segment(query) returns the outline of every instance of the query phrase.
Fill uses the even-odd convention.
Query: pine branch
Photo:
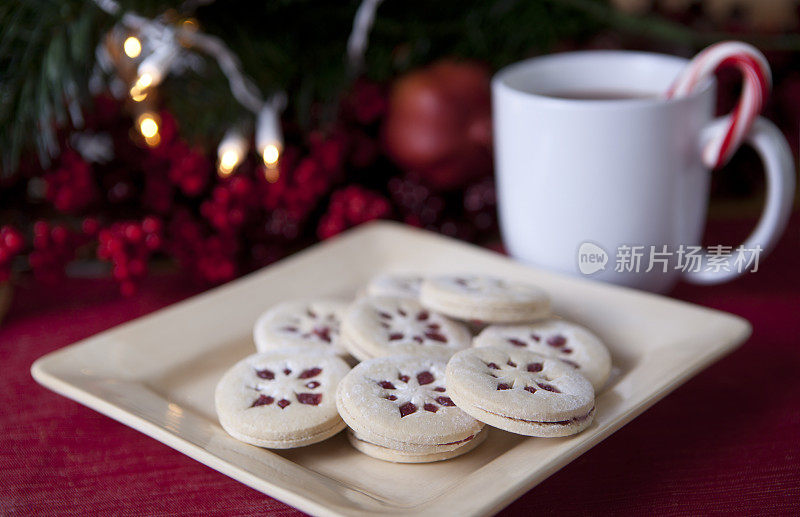
[[[78,106],[86,101],[88,80],[94,61],[94,50],[102,35],[114,21],[98,9],[93,2],[82,0],[5,1],[0,8],[0,66],[3,72],[0,82],[0,144],[3,150],[1,176],[8,176],[14,172],[22,152],[33,146],[44,164],[59,151],[55,128],[68,122],[80,123]]]

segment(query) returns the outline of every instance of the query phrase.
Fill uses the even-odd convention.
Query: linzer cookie
[[[400,297],[365,297],[358,300],[348,309],[342,324],[342,341],[347,350],[359,360],[391,355],[408,354],[436,355],[446,359],[458,350],[468,348],[471,344],[471,336],[469,330],[463,325],[422,307],[416,300]]]
[[[550,311],[549,296],[539,288],[529,284],[508,281],[500,278],[482,275],[453,275],[429,278],[424,281],[421,288],[420,300],[423,306],[453,318],[469,321],[475,320],[486,323],[517,323],[530,322],[548,316]]]
[[[423,281],[423,277],[419,275],[401,274],[382,274],[373,278],[368,285],[366,291],[367,295],[372,296],[386,296],[405,297],[418,299],[420,292],[420,288]]]
[[[423,462],[436,461],[460,455],[472,449],[477,444],[473,440],[482,439],[482,424],[459,409],[452,401],[445,380],[446,361],[418,356],[394,356],[371,359],[360,363],[342,380],[337,391],[337,406],[341,416],[354,433],[351,442],[361,452],[383,460],[399,462]]]
[[[279,303],[261,315],[254,325],[253,336],[257,350],[263,352],[277,348],[313,346],[331,353],[346,356],[347,352],[341,344],[340,335],[341,318],[347,306],[345,302],[338,300],[323,300],[313,301],[293,301]]]
[[[573,367],[557,359],[540,355],[525,349],[516,350],[487,347],[480,347],[462,351],[454,355],[448,363],[446,371],[449,395],[459,408],[482,422],[518,434],[542,437],[560,437],[575,434],[587,428],[594,419],[594,391],[590,382]]]
[[[233,366],[218,383],[215,394],[216,411],[221,424],[227,433],[241,441],[262,447],[283,449],[309,445],[323,440],[341,431],[345,426],[337,411],[335,396],[337,385],[349,370],[348,364],[334,355],[321,355],[317,352],[299,352],[295,347],[251,355]]]
[[[603,387],[608,378],[611,368],[611,360],[609,352],[600,339],[584,327],[567,321],[556,319],[548,319],[530,324],[520,325],[492,325],[483,330],[473,341],[474,346],[488,346],[511,349],[526,349],[539,354],[559,359],[575,368],[590,381],[596,391]]]

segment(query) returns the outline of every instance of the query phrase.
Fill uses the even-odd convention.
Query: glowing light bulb
[[[239,154],[235,150],[231,149],[224,152],[220,158],[219,168],[219,172],[221,176],[227,176],[231,174],[238,164],[240,160]]]
[[[240,129],[230,129],[225,135],[219,145],[217,152],[218,160],[217,167],[219,176],[223,178],[230,176],[240,164],[244,157],[247,151],[247,141],[242,133]]]
[[[270,144],[265,146],[262,152],[262,158],[267,168],[272,168],[276,167],[280,156],[280,150],[278,146],[274,144]]]
[[[148,95],[147,92],[143,92],[139,90],[136,86],[135,86],[130,89],[129,93],[131,98],[135,102],[140,102],[146,99]]]
[[[129,90],[129,94],[132,100],[136,102],[144,101],[148,94],[148,89],[154,82],[154,78],[152,74],[146,72],[139,75],[139,76],[134,84]]]
[[[132,59],[136,58],[141,54],[142,48],[140,40],[134,36],[130,36],[124,41],[123,46],[124,51],[127,56]]]
[[[152,85],[154,80],[152,74],[145,72],[140,75],[137,80],[135,85],[141,89],[145,89]]]
[[[139,128],[142,135],[146,138],[151,138],[155,136],[158,132],[158,124],[152,116],[145,116],[140,120],[139,124]]]
[[[140,133],[144,138],[147,145],[151,147],[159,146],[161,139],[159,132],[159,122],[156,115],[149,113],[145,113],[140,115],[137,121],[138,128]]]

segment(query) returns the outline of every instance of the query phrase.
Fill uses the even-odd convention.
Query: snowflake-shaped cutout
[[[527,391],[532,394],[539,390],[544,390],[553,393],[561,393],[560,389],[552,384],[552,379],[542,373],[544,366],[542,362],[533,362],[525,364],[517,364],[512,359],[508,359],[506,363],[499,364],[494,362],[489,362],[485,363],[486,369],[486,374],[496,380],[496,388],[498,391],[515,389]]]
[[[254,369],[255,383],[248,388],[258,392],[258,396],[252,403],[250,408],[274,404],[283,409],[291,404],[293,400],[306,405],[316,406],[321,403],[323,394],[318,391],[322,385],[318,378],[322,371],[321,367],[313,367],[294,372],[287,364],[280,368],[272,369],[266,368]]]
[[[452,407],[456,405],[446,394],[446,388],[442,379],[438,379],[430,370],[424,370],[412,376],[399,372],[395,379],[374,380],[382,389],[380,395],[384,399],[394,402],[398,409],[401,418],[422,410],[435,414],[441,407]]]
[[[508,343],[516,347],[523,348],[534,348],[538,344],[544,344],[548,346],[557,358],[575,368],[580,368],[577,363],[567,358],[573,353],[573,349],[569,346],[567,337],[560,333],[553,333],[544,336],[540,333],[532,332],[527,335],[509,336],[505,338]]]
[[[385,337],[391,343],[412,342],[420,345],[433,344],[447,344],[450,340],[447,335],[443,332],[441,323],[434,321],[431,313],[427,310],[410,311],[398,306],[397,310],[378,310],[377,314],[380,320],[379,324],[385,331]]]
[[[322,312],[319,310],[308,306],[303,314],[288,316],[285,322],[278,330],[285,333],[305,339],[315,340],[328,344],[332,343],[336,336],[338,336],[340,323],[338,315],[333,312]]]

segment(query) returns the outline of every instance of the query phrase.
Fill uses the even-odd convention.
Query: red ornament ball
[[[477,63],[444,61],[406,75],[398,80],[392,89],[383,129],[384,146],[389,156],[408,173],[436,190],[445,190],[461,188],[491,171],[491,119],[489,71]]]

